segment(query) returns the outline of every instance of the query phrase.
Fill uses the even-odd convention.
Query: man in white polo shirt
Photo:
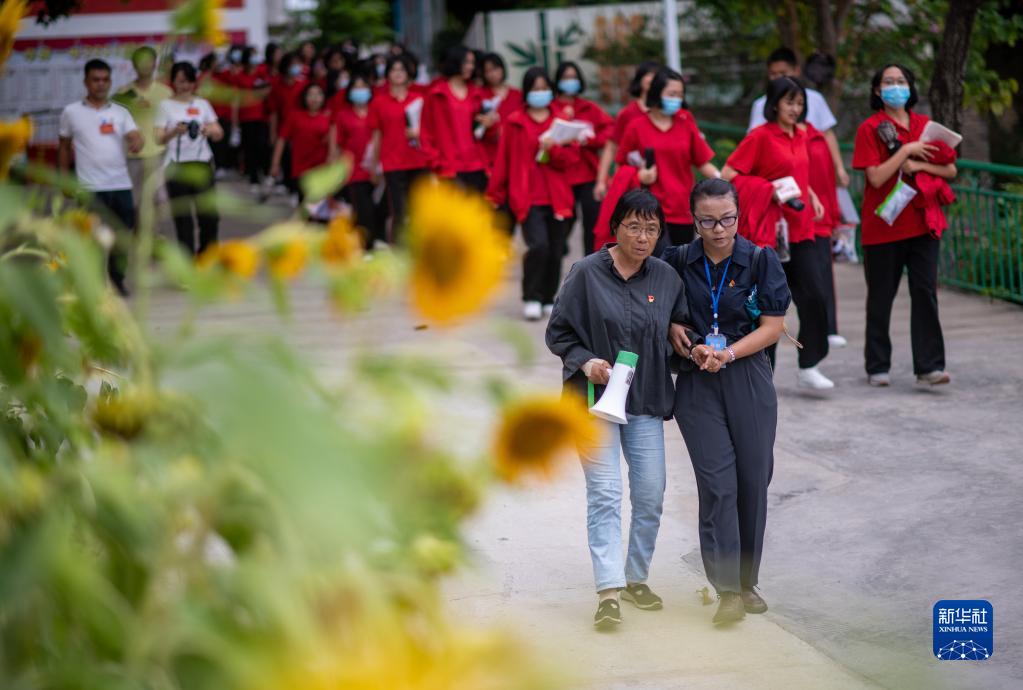
[[[142,150],[144,140],[128,110],[108,100],[111,84],[111,68],[105,61],[94,59],[85,64],[86,99],[68,105],[62,112],[59,125],[58,167],[63,171],[70,171],[72,147],[74,151],[75,172],[81,187],[92,193],[93,198],[107,210],[118,230],[134,231],[135,217],[131,178],[128,172],[126,158],[127,152],[136,153]],[[116,289],[123,295],[127,295],[125,272],[127,261],[124,232],[122,231],[110,252],[108,262],[108,273]]]

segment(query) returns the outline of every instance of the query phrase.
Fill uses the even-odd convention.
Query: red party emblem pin
[[[648,294],[648,301],[649,303],[653,303],[655,300],[655,299],[654,295],[650,294]]]

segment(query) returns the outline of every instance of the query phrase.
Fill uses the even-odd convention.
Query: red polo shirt
[[[796,126],[791,137],[773,121],[752,129],[727,159],[726,164],[742,174],[761,177],[771,181],[788,176],[793,177],[800,188],[804,209],[798,213],[785,204],[781,207],[788,223],[790,243],[813,240],[815,236],[812,206],[810,198],[808,137],[806,133]]]
[[[296,79],[289,83],[281,76],[272,81],[268,105],[269,112],[278,115],[278,130],[282,129],[292,113],[301,108],[300,99],[302,91],[308,82],[302,79]]]
[[[704,139],[692,115],[686,111],[680,111],[672,120],[671,126],[666,132],[659,129],[647,115],[633,119],[619,143],[617,161],[619,165],[626,165],[629,152],[638,151],[643,157],[647,148],[653,148],[658,176],[649,189],[661,204],[667,222],[678,224],[692,224],[693,220],[689,206],[689,195],[694,183],[693,167],[701,166],[713,158],[714,153]]]
[[[610,136],[611,140],[620,145],[625,132],[629,125],[634,120],[646,114],[637,101],[633,100],[619,111],[614,121],[612,132]]]
[[[369,171],[362,166],[372,135],[368,113],[362,116],[349,104],[338,109],[335,116],[336,128],[336,140],[341,149],[349,154],[352,158],[353,169],[348,182],[358,182],[369,181],[371,176]]]
[[[875,188],[867,181],[864,186],[864,193],[861,214],[861,244],[866,245],[888,243],[928,234],[923,209],[911,203],[896,217],[894,226],[890,226],[875,213],[878,206],[883,202],[897,182],[899,175],[894,173],[881,187]],[[882,109],[865,120],[858,128],[855,140],[852,167],[861,170],[884,163],[891,156],[877,135],[877,126],[885,120],[895,125],[899,140],[904,143],[918,141],[929,117],[909,110],[910,125],[908,130],[893,120]],[[912,179],[903,177],[905,182],[912,184]]]
[[[522,93],[517,89],[509,87],[504,97],[498,105],[497,110],[500,119],[498,123],[487,130],[482,141],[488,164],[488,168],[492,167],[496,158],[500,134],[503,124],[512,113],[522,109],[524,103]],[[495,92],[489,87],[484,87],[480,90],[481,96],[485,101],[495,98]]]
[[[411,146],[406,136],[407,126],[405,108],[416,100],[421,100],[423,96],[410,90],[403,100],[396,99],[385,86],[375,92],[369,108],[369,124],[372,129],[381,132],[380,161],[384,172],[419,169],[428,167],[430,161],[422,149]]]
[[[280,134],[291,146],[291,169],[292,177],[297,178],[309,170],[322,165],[326,162],[328,151],[328,133],[333,120],[332,114],[328,111],[322,110],[314,114],[301,108],[293,111],[285,122]]]

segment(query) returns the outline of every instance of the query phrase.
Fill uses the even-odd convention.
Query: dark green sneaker
[[[645,610],[660,610],[663,606],[662,598],[653,593],[649,587],[645,584],[629,584],[621,592],[621,598],[634,604],[637,608]]]
[[[599,629],[609,629],[621,624],[621,616],[620,605],[618,601],[614,599],[606,599],[599,602],[597,611],[594,617],[594,625]]]

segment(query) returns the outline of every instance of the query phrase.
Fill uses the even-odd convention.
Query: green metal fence
[[[943,284],[1023,304],[1023,195],[1000,187],[1023,188],[1023,168],[963,159],[956,164],[960,174],[952,188],[957,196],[956,202],[946,209],[949,227],[943,236],[939,268],[939,278]],[[741,127],[711,123],[701,123],[701,129],[716,152],[715,163],[721,165],[746,131]],[[857,204],[861,203],[864,178],[862,172],[850,170],[852,180],[850,191]],[[851,143],[842,143],[842,150],[851,152]]]

